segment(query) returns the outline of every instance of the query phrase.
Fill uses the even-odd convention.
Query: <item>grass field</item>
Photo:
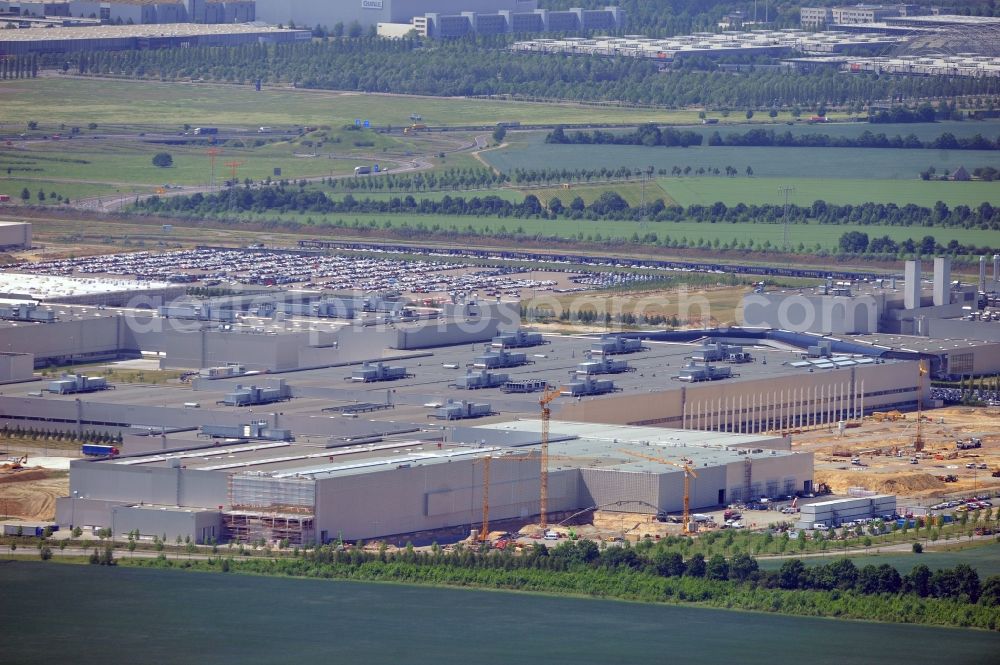
[[[525,124],[542,123],[610,123],[643,122],[698,123],[697,111],[668,111],[568,104],[542,104],[456,98],[439,98],[297,90],[288,88],[265,88],[260,94],[247,86],[47,77],[33,80],[13,80],[0,82],[0,104],[4,109],[2,121],[7,126],[23,127],[26,122],[86,124],[91,122],[157,126],[176,125],[267,126],[342,124],[365,118],[378,125],[404,126],[411,123],[409,116],[414,113],[421,114],[425,123],[432,125],[489,125],[501,121],[518,121]]]
[[[950,568],[962,563],[968,564],[978,571],[981,579],[993,575],[1000,575],[1000,543],[995,543],[953,551],[926,551],[922,554],[903,553],[877,554],[852,557],[852,561],[859,567],[870,564],[875,565],[889,564],[902,573],[909,573],[913,567],[922,564],[926,565],[932,570],[943,568]],[[806,566],[814,566],[828,563],[841,557],[832,554],[830,557],[812,557],[801,559]],[[785,561],[780,559],[759,559],[760,568],[776,571]]]
[[[739,203],[752,204],[782,204],[785,198],[779,191],[779,186],[791,186],[795,189],[789,194],[788,203],[807,206],[820,199],[836,204],[858,204],[867,202],[904,204],[909,203],[932,208],[938,200],[951,206],[962,204],[974,206],[984,201],[997,202],[1000,198],[1000,187],[994,182],[964,182],[908,180],[885,180],[802,178],[757,178],[681,177],[676,178],[660,178],[657,183],[677,203],[684,206],[695,204],[709,205],[718,201],[731,205]]]
[[[190,185],[205,185],[211,181],[211,162],[205,145],[168,145],[121,139],[103,139],[95,141],[80,138],[72,141],[30,141],[0,147],[0,175],[0,187],[15,196],[24,185],[34,192],[40,187],[74,198],[123,189],[132,190],[133,186]],[[238,161],[238,177],[260,180],[272,175],[278,167],[284,179],[350,173],[358,164],[370,164],[376,159],[394,165],[381,154],[384,149],[398,153],[412,146],[372,132],[321,132],[290,142],[284,141],[255,146],[250,142],[230,142],[218,147],[215,169],[216,183],[232,177],[227,162]],[[167,152],[173,157],[173,167],[161,168],[152,165],[152,157],[159,152]],[[354,147],[354,140],[371,141],[373,146]]]
[[[49,196],[54,193],[74,201],[80,198],[92,196],[113,196],[124,192],[128,193],[137,192],[147,194],[151,193],[150,188],[133,186],[123,187],[116,187],[112,184],[102,183],[64,181],[42,178],[37,179],[0,176],[0,193],[9,194],[14,202],[21,202],[20,193],[26,186],[31,194],[29,204],[38,205],[37,193],[40,189],[44,191],[47,197],[43,204],[50,205],[63,205],[58,201]]]
[[[326,220],[340,220],[341,224],[367,226],[372,225],[394,229],[441,230],[473,230],[483,233],[514,233],[539,234],[582,240],[628,239],[636,234],[656,233],[659,239],[669,238],[694,243],[700,238],[710,243],[753,241],[758,248],[766,241],[774,248],[783,243],[783,227],[779,224],[757,224],[670,222],[640,224],[627,221],[600,221],[550,220],[433,215],[391,216],[376,214],[336,214],[332,215],[267,213],[259,215],[248,215],[248,219],[260,221],[287,219],[319,225]],[[832,250],[838,246],[840,236],[849,231],[861,231],[869,234],[886,235],[898,242],[910,238],[918,241],[925,235],[936,235],[941,241],[954,239],[961,243],[1000,247],[1000,231],[985,231],[974,229],[931,229],[907,227],[876,227],[856,225],[790,225],[789,230],[789,246],[794,248],[801,244],[810,249],[817,244],[823,249]]]
[[[751,167],[755,178],[797,178],[807,176],[832,180],[888,180],[917,181],[919,172],[933,165],[939,171],[954,170],[963,165],[970,171],[979,166],[1000,167],[1000,151],[963,151],[905,150],[862,148],[786,148],[706,146],[678,148],[610,145],[552,145],[544,143],[544,132],[525,134],[510,141],[507,149],[485,152],[482,157],[499,170],[559,168],[576,169],[616,168],[624,166],[634,169],[649,166],[670,171],[676,166],[682,168],[718,168],[724,172],[726,166],[732,166],[740,173],[736,180],[744,178],[747,166]],[[978,201],[964,201],[969,205],[983,202],[981,197]],[[715,177],[720,184],[729,178]],[[995,184],[985,187],[997,191]]]

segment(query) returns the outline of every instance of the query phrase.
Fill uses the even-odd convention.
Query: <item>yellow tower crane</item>
[[[683,532],[686,534],[690,533],[689,529],[690,513],[690,477],[698,477],[696,473],[689,463],[681,463],[625,449],[620,449],[620,452],[636,457],[650,461],[666,464],[683,469],[684,473],[683,504]]]
[[[533,453],[528,455],[490,455],[474,460],[474,463],[483,463],[482,488],[482,524],[477,538],[480,542],[488,540],[490,507],[489,498],[489,490],[492,461],[513,462],[529,462],[538,463],[539,455]],[[549,459],[568,460],[586,460],[582,458],[566,456],[549,456]]]
[[[542,427],[540,473],[540,526],[542,530],[547,529],[548,489],[548,467],[549,455],[548,451],[549,443],[550,420],[551,416],[550,403],[562,394],[562,388],[558,387],[545,390],[539,401],[541,409]]]
[[[924,360],[919,360],[918,379],[917,410],[917,416],[916,431],[914,443],[914,450],[918,452],[922,451],[924,447],[922,406],[923,402],[924,387],[924,377],[928,372]]]

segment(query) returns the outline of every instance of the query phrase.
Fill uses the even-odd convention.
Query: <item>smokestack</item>
[[[915,260],[906,261],[904,271],[904,308],[908,310],[914,309],[920,307],[921,283],[921,266],[919,261]]]
[[[934,262],[933,301],[934,306],[950,305],[950,289],[951,281],[950,277],[951,261],[950,257],[935,257]]]
[[[986,292],[987,270],[987,260],[985,254],[979,258],[979,292]]]

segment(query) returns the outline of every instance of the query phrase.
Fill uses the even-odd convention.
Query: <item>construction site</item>
[[[937,260],[929,295],[916,262],[907,262],[902,291],[892,283],[822,284],[815,293],[772,292],[754,305],[767,326],[606,332],[551,332],[521,328],[516,299],[457,291],[428,303],[397,293],[331,294],[266,287],[255,293],[179,300],[145,308],[110,301],[58,303],[13,311],[0,325],[10,350],[1,357],[0,425],[12,442],[0,481],[0,514],[86,529],[188,537],[194,542],[327,542],[331,539],[448,542],[505,531],[539,534],[570,527],[598,538],[635,538],[794,521],[793,509],[839,495],[893,494],[910,504],[931,505],[940,497],[1000,488],[996,407],[940,407],[930,381],[996,374],[999,355],[992,322],[963,319],[977,290],[950,280],[950,264]],[[851,330],[827,328],[828,316],[793,331],[778,324],[795,307],[827,312],[829,302],[855,314]],[[35,368],[85,359],[93,364],[56,377],[38,375]],[[969,337],[941,339],[918,335],[945,323]],[[61,468],[37,471],[49,445],[62,453]],[[979,291],[996,292],[1000,256],[991,281],[981,260]],[[157,377],[155,381],[123,382],[125,367]],[[378,274],[376,263],[330,265]],[[279,261],[296,265],[304,259],[291,251]],[[440,273],[440,265],[413,265],[406,268]],[[173,264],[153,266],[169,280]],[[218,256],[211,254],[186,257],[195,263]],[[755,508],[742,522],[732,515]],[[143,253],[138,266],[157,262]]]

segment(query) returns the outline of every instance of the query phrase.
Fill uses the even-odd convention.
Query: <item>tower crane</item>
[[[924,360],[919,360],[918,379],[917,410],[917,416],[916,431],[914,443],[914,450],[918,452],[922,451],[924,447],[923,430],[923,418],[922,413],[924,376],[928,373]]]
[[[549,404],[562,394],[563,388],[558,387],[547,389],[538,401],[541,409],[542,429],[540,471],[540,526],[543,530],[547,528],[548,488],[548,458],[549,436],[551,412]]]
[[[505,462],[538,462],[539,458],[534,452],[528,455],[500,455],[496,456],[490,455],[474,460],[473,464],[482,462],[483,466],[482,485],[482,523],[477,539],[482,542],[487,540],[489,532],[489,514],[490,510],[489,493],[491,466],[494,460]],[[586,460],[587,458],[557,455],[558,456],[549,456],[549,459],[566,460]]]
[[[636,457],[650,461],[666,464],[683,469],[684,473],[683,512],[683,532],[686,534],[690,533],[689,527],[690,511],[690,477],[698,478],[697,474],[687,461],[680,463],[657,457],[625,449],[620,449],[620,452]]]

